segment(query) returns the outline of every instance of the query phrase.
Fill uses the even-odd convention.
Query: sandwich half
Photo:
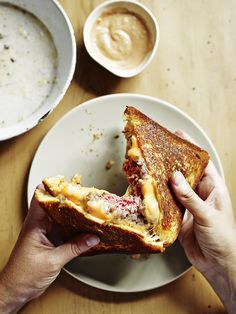
[[[40,205],[46,210],[50,217],[60,225],[68,237],[78,233],[89,232],[97,234],[102,239],[100,243],[89,251],[86,255],[106,253],[151,253],[162,252],[176,240],[181,227],[184,209],[176,200],[169,186],[169,180],[174,171],[181,171],[193,189],[197,186],[209,161],[209,156],[207,152],[199,147],[175,135],[133,107],[127,107],[124,113],[125,126],[124,131],[127,142],[126,153],[123,168],[129,183],[126,193],[121,197],[104,190],[97,189],[93,187],[83,187],[81,183],[81,177],[76,175],[68,182],[60,175],[43,179],[44,188],[36,188],[35,196]]]

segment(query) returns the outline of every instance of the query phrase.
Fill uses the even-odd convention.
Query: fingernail
[[[174,184],[178,186],[179,185],[184,182],[184,177],[182,173],[178,171],[177,171],[173,174],[172,179]]]
[[[86,243],[88,247],[92,247],[96,245],[100,242],[100,239],[95,235],[89,235],[88,237],[87,235],[86,242]]]

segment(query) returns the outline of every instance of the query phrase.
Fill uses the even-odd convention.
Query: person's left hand
[[[77,256],[98,244],[100,240],[96,235],[90,234],[82,234],[77,236],[70,241],[56,247],[52,243],[48,238],[48,235],[51,231],[53,224],[51,220],[45,212],[39,205],[33,197],[28,214],[26,218],[21,232],[7,264],[0,275],[0,289],[1,293],[0,300],[0,313],[12,313],[16,312],[28,301],[41,295],[56,278],[64,265]]]

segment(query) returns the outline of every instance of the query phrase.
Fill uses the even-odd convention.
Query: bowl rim
[[[156,18],[149,8],[143,4],[134,0],[108,0],[95,7],[90,13],[87,18],[84,25],[83,30],[83,38],[86,50],[90,56],[94,60],[106,69],[112,73],[120,77],[127,78],[135,76],[142,72],[149,64],[153,59],[156,53],[158,46],[160,38],[160,30],[159,25]],[[120,3],[125,4],[125,3],[134,5],[134,6],[138,7],[142,10],[148,15],[154,26],[155,31],[154,44],[152,50],[143,62],[134,68],[129,70],[125,70],[115,69],[98,57],[96,55],[92,50],[90,44],[89,45],[90,39],[89,39],[91,27],[95,21],[97,17],[101,14],[102,11],[106,10],[106,8],[113,5],[113,4],[117,6]]]
[[[74,31],[70,20],[68,16],[63,8],[60,3],[55,0],[49,0],[65,21],[65,25],[68,29],[70,37],[72,51],[71,58],[70,69],[64,84],[63,88],[61,88],[57,95],[52,102],[46,102],[44,104],[28,117],[22,121],[6,127],[0,128],[0,142],[6,140],[13,138],[19,135],[23,134],[31,129],[43,121],[58,105],[64,96],[69,87],[73,77],[75,69],[76,63],[76,41]],[[14,4],[9,1],[5,0],[0,0],[0,4],[5,3],[11,4],[17,6],[18,8],[22,8],[21,4]],[[28,10],[28,12],[33,14],[37,18],[41,21],[36,14]],[[47,29],[47,24],[43,23]]]

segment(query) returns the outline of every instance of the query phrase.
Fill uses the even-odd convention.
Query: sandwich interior
[[[121,196],[93,187],[83,187],[81,184],[81,177],[78,173],[72,178],[70,182],[66,181],[64,176],[59,175],[54,177],[45,178],[43,182],[45,190],[36,189],[36,198],[42,203],[52,204],[56,202],[60,203],[60,207],[72,207],[84,215],[88,219],[100,224],[108,224],[134,232],[144,239],[144,241],[153,245],[162,246],[162,242],[158,233],[158,223],[161,217],[160,210],[155,191],[155,182],[149,174],[140,150],[136,139],[133,135],[129,135],[127,130],[125,129],[127,140],[126,158],[124,162],[123,169],[128,178],[129,185],[125,194]]]

